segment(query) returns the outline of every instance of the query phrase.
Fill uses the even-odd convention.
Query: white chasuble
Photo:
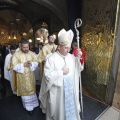
[[[36,68],[34,72],[35,74],[35,79],[36,85],[40,85],[42,80],[42,67],[41,63],[39,63],[37,68]],[[38,60],[39,54],[33,53],[36,55],[36,56]]]
[[[72,80],[73,86],[73,93],[75,112],[75,118],[78,120],[80,120],[79,112],[80,112],[79,94],[79,79],[80,73],[83,69],[83,64],[82,66],[78,59],[72,55],[68,53],[69,54],[65,56],[65,61],[64,60],[57,52],[54,52],[46,61],[46,63],[44,69],[44,74],[40,91],[39,98],[41,102],[41,107],[43,112],[46,113],[46,120],[66,120],[65,102],[65,98],[64,83],[64,78],[66,75],[63,75],[63,73],[62,69],[65,65],[69,68],[69,72],[67,75],[71,77],[73,81]],[[65,62],[66,61],[66,64]]]
[[[8,67],[10,64],[10,62],[12,55],[10,52],[6,57],[5,59],[4,70],[4,78],[8,80],[9,81],[11,80],[11,76],[10,67],[8,71]]]
[[[6,56],[5,60],[4,69],[4,78],[9,81],[10,81],[11,88],[13,92],[13,94],[17,94],[16,93],[14,90],[13,79],[13,72],[11,68],[11,60],[12,54],[10,53]]]

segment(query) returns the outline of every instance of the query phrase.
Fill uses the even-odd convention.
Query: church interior
[[[83,48],[87,52],[85,59],[84,69],[81,73],[82,88],[84,108],[85,116],[83,120],[113,120],[118,120],[120,108],[120,49],[119,44],[120,46],[120,0],[98,0],[100,1],[90,0],[43,0],[0,0],[0,57],[2,56],[2,47],[6,44],[18,44],[23,38],[27,39],[30,45],[31,51],[35,46],[39,46],[42,42],[43,45],[43,38],[38,36],[37,31],[40,29],[44,28],[48,30],[49,34],[53,34],[57,37],[55,43],[58,44],[58,40],[57,36],[59,31],[63,28],[67,29],[72,29],[74,33],[74,37],[73,41],[77,41],[77,34],[75,28],[75,21],[78,17],[82,20],[82,24],[78,30],[80,39],[79,42],[80,48]],[[10,84],[7,80],[4,79],[4,59],[3,62],[0,58],[0,105],[0,110],[6,111],[6,113],[0,112],[0,120],[17,120],[19,117],[19,120],[45,120],[44,115],[38,107],[36,110],[36,112],[33,117],[27,116],[25,112],[22,112],[23,117],[20,117],[19,110],[23,111],[19,97],[13,96],[11,91]],[[112,108],[116,111],[118,111],[114,113],[115,118],[107,118],[111,113],[105,117],[101,117],[107,110]],[[39,94],[40,85],[37,85],[37,94]],[[9,103],[14,100],[14,102],[10,107]],[[8,109],[12,109],[12,105],[15,106],[13,111]],[[11,118],[16,115],[13,113],[17,113],[15,119]],[[7,114],[10,118],[5,118]],[[92,109],[94,113],[92,116]],[[98,115],[97,112],[97,106],[98,108]],[[19,111],[16,112],[17,108]],[[91,111],[90,113],[87,111]],[[39,116],[39,112],[41,113]]]

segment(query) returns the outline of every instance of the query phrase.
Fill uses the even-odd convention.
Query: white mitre
[[[58,43],[61,45],[70,45],[70,47],[74,36],[74,34],[72,30],[67,31],[64,29],[62,29],[58,34]]]

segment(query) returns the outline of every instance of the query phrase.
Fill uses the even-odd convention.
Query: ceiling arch
[[[7,8],[7,9],[11,8],[19,11],[26,15],[26,17],[28,17],[33,24],[40,19],[46,18],[47,20],[49,15],[50,17],[52,13],[53,14],[60,20],[58,21],[61,21],[64,25],[66,28],[68,23],[67,24],[68,19],[67,14],[67,9],[66,0],[57,0],[57,3],[56,0],[0,0],[0,9],[4,9]]]
[[[57,33],[60,29],[65,28],[65,30],[68,26],[67,8],[66,1],[66,0],[32,0],[0,0],[0,17],[4,18],[7,22],[8,21],[7,23],[12,23],[11,21],[13,20],[15,24],[13,25],[12,25],[12,27],[19,24],[17,23],[16,22],[16,16],[20,14],[18,13],[24,14],[22,15],[26,18],[24,19],[28,19],[28,20],[32,26],[31,26],[34,30],[34,31],[40,26],[39,24],[43,22],[46,22],[48,26],[49,33]],[[20,24],[18,27],[17,25],[18,32],[20,35],[16,34],[17,38],[18,38],[24,30],[19,29]],[[15,31],[13,31],[12,33],[10,32],[9,31],[11,31],[11,29],[8,30],[8,36],[12,36],[12,34],[14,32],[15,34]],[[25,27],[25,31],[29,32],[26,29],[29,27],[27,26]],[[17,12],[15,12],[16,14],[14,15],[10,13],[14,13],[15,10]],[[8,18],[9,13],[8,15],[9,11],[11,16],[9,17]],[[9,29],[9,25],[11,26],[10,24],[8,24],[7,25]],[[5,12],[7,9],[7,13]],[[13,10],[13,12],[10,11]],[[27,29],[29,30],[31,28]]]
[[[60,19],[66,23],[67,23],[68,16],[67,15],[67,8],[66,1],[64,0],[58,0],[57,1],[57,5],[55,1],[57,0],[51,0],[53,1],[52,2],[48,0],[31,0],[46,7],[51,10],[54,14],[56,14],[57,17],[58,15],[59,19]]]

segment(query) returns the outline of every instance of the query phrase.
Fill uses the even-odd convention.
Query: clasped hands
[[[63,75],[65,75],[69,73],[69,68],[65,67],[62,68],[63,71]]]
[[[29,61],[28,61],[24,63],[24,67],[28,67],[32,66],[32,63]]]

